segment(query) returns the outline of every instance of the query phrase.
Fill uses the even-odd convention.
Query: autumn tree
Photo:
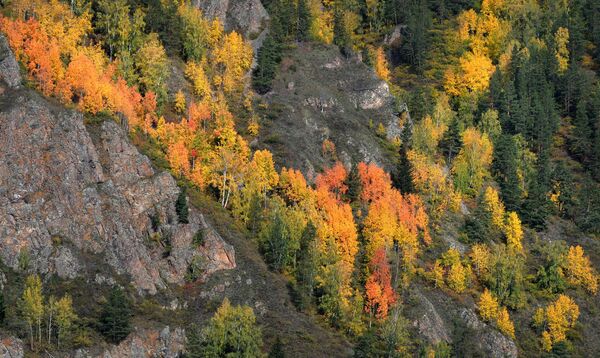
[[[505,306],[498,311],[498,316],[496,322],[498,329],[503,333],[509,337],[513,339],[515,338],[514,325],[510,318],[508,311]]]
[[[200,356],[205,357],[235,356],[244,357],[263,357],[262,348],[262,333],[256,322],[256,318],[252,309],[247,306],[232,306],[226,297],[223,302],[209,322],[207,326],[202,330],[200,336],[201,341],[196,353]]]
[[[582,247],[578,245],[579,246],[571,246],[566,256],[565,265],[565,271],[568,282],[572,285],[577,286],[582,286],[592,294],[596,294],[598,290],[598,276],[592,266],[589,258],[584,255],[584,251]]]
[[[41,331],[42,321],[44,313],[44,307],[42,291],[42,285],[40,277],[37,275],[30,275],[26,278],[25,287],[22,296],[22,304],[21,311],[29,327],[31,349],[34,350],[34,327],[37,325],[38,343],[41,344],[42,335]]]
[[[148,35],[140,49],[136,54],[136,67],[140,75],[140,83],[143,91],[147,92],[151,91],[157,95],[159,104],[166,100],[166,81],[168,74],[168,69],[169,61],[164,48],[161,43],[157,34],[153,33]]]
[[[385,248],[380,248],[375,253],[371,260],[369,266],[371,274],[367,279],[365,286],[366,298],[366,310],[370,315],[383,320],[387,317],[389,308],[396,300],[396,295],[391,285],[391,276],[389,264],[387,260]]]
[[[207,97],[210,98],[211,94],[211,85],[208,77],[203,67],[202,63],[194,62],[187,62],[185,70],[185,74],[192,84],[194,91],[195,95],[202,99]]]
[[[452,170],[456,187],[462,192],[469,195],[475,195],[481,188],[485,179],[489,176],[489,168],[492,162],[493,146],[486,133],[482,134],[477,130],[473,128],[467,128],[462,135],[462,140],[463,146],[453,163]]]
[[[493,321],[498,317],[499,305],[497,300],[486,287],[480,297],[478,304],[480,315],[485,321]]]
[[[341,200],[342,196],[347,192],[348,188],[345,182],[347,176],[347,172],[345,168],[342,163],[338,162],[331,168],[326,168],[322,174],[317,175],[316,182],[317,189],[325,190],[331,192],[337,200]]]
[[[575,302],[570,297],[561,294],[554,302],[547,306],[544,311],[540,311],[542,314],[536,314],[537,321],[542,321],[546,329],[542,334],[542,346],[546,351],[550,351],[555,344],[565,341],[567,338],[567,332],[575,326],[580,313],[579,308]]]
[[[78,319],[77,315],[73,309],[72,304],[72,299],[70,295],[66,295],[56,302],[56,324],[58,328],[58,348],[61,344],[61,340],[63,343],[69,335],[72,330],[74,322]]]
[[[523,249],[522,241],[523,235],[523,231],[521,226],[521,222],[517,213],[513,212],[509,212],[506,217],[506,222],[504,226],[506,241],[509,248],[517,252],[521,252]]]

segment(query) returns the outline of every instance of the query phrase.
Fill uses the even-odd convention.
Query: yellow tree
[[[477,129],[470,127],[465,130],[462,135],[463,146],[453,163],[452,169],[455,179],[454,181],[457,188],[463,193],[472,195],[477,193],[481,188],[485,179],[489,176],[489,168],[491,164],[493,156],[493,146],[488,136],[479,132]]]
[[[390,79],[390,72],[388,63],[385,54],[382,47],[378,47],[375,51],[374,58],[374,63],[375,71],[379,78],[389,83]]]
[[[567,28],[559,27],[556,32],[554,36],[555,42],[555,55],[558,65],[558,70],[560,74],[564,73],[568,69],[569,53],[568,47],[569,39],[569,31]]]
[[[41,324],[44,313],[44,308],[42,292],[42,285],[40,277],[37,275],[30,275],[26,278],[25,287],[22,296],[22,307],[21,307],[23,315],[29,327],[31,345],[31,349],[34,350],[34,338],[33,329],[34,325],[37,325],[38,335],[38,343],[41,343]]]
[[[56,321],[58,328],[58,345],[60,348],[60,342],[67,336],[69,332],[72,328],[73,324],[78,317],[77,316],[73,309],[71,296],[65,294],[56,304]]]
[[[271,152],[267,150],[258,150],[254,153],[252,161],[250,164],[250,171],[249,175],[255,180],[263,196],[266,207],[267,192],[276,186],[279,181],[279,176],[274,167],[274,164]]]
[[[462,293],[467,287],[468,277],[468,270],[459,260],[450,266],[446,280],[448,286],[454,291],[458,293]]]
[[[559,342],[566,340],[566,335],[569,329],[572,329],[575,325],[579,316],[579,308],[575,302],[569,297],[565,295],[560,295],[555,302],[546,307],[545,314],[545,319],[547,330],[543,332],[542,339],[545,350],[550,351],[553,345]]]
[[[185,113],[186,107],[186,99],[184,93],[180,90],[175,94],[174,103],[174,107],[177,113],[181,114]]]
[[[507,242],[507,246],[511,249],[517,252],[521,252],[523,249],[522,243],[523,233],[520,219],[516,212],[509,212],[506,218],[506,222],[504,226],[504,231],[506,238]]]
[[[491,252],[486,244],[475,244],[471,249],[470,257],[474,268],[475,268],[475,272],[480,279],[484,278],[488,274],[490,269],[491,257]]]
[[[498,316],[496,320],[496,324],[499,330],[506,335],[513,339],[515,338],[515,332],[514,325],[510,318],[507,308],[503,306],[498,312]]]
[[[582,247],[578,245],[579,246],[571,246],[566,258],[565,269],[567,279],[570,284],[585,287],[591,294],[596,294],[598,290],[598,276],[592,266],[588,257],[584,255],[584,251]]]
[[[214,72],[213,81],[216,86],[222,89],[225,93],[230,94],[243,90],[244,82],[242,79],[250,68],[253,57],[253,50],[249,43],[244,40],[241,35],[233,31],[225,36],[221,44],[216,47],[212,52],[213,60],[211,64]]]
[[[478,304],[480,315],[484,321],[491,321],[495,320],[498,316],[499,310],[499,305],[497,300],[487,288],[486,288],[480,297]]]
[[[185,70],[185,75],[192,84],[194,90],[194,94],[202,99],[211,95],[211,89],[210,82],[205,72],[202,64],[197,62],[187,62]]]

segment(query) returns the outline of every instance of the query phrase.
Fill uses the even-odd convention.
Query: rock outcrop
[[[0,335],[0,357],[7,358],[24,358],[24,348],[23,343],[20,339],[13,337],[9,337],[11,336],[5,337]]]
[[[109,277],[115,274],[128,276],[139,292],[153,294],[171,283],[180,284],[192,260],[204,262],[203,272],[206,276],[216,270],[236,267],[233,248],[224,242],[216,232],[208,227],[200,214],[191,207],[188,224],[180,224],[174,205],[181,191],[168,173],[155,171],[147,157],[139,153],[129,141],[126,134],[115,122],[109,120],[85,127],[82,114],[59,106],[30,90],[13,88],[19,79],[10,66],[2,66],[0,76],[10,87],[2,86],[0,98],[0,243],[0,257],[5,264],[17,270],[26,261],[30,267],[43,274],[56,274],[63,278],[86,276],[92,279],[99,273]],[[193,237],[200,231],[210,233],[202,246],[193,245]],[[205,260],[193,260],[199,255]]]
[[[185,330],[178,328],[172,329],[168,326],[160,330],[139,330],[134,332],[118,345],[109,347],[100,353],[92,353],[84,349],[80,349],[75,352],[74,358],[139,358],[143,357],[150,358],[175,358],[180,357],[184,349],[185,339]]]
[[[394,99],[387,84],[378,78],[373,71],[356,57],[346,58],[341,55],[337,47],[306,43],[301,43],[293,50],[286,53],[286,57],[282,62],[279,73],[273,84],[273,90],[263,97],[270,106],[265,116],[272,119],[262,127],[259,145],[269,148],[274,153],[279,164],[300,169],[311,179],[312,174],[331,161],[323,152],[322,144],[325,139],[331,140],[336,146],[338,159],[348,166],[359,161],[374,162],[392,171],[393,167],[382,146],[382,139],[377,134],[377,127],[381,124],[386,130],[387,139],[394,139],[401,135],[403,128]]]
[[[458,340],[465,346],[474,347],[476,352],[481,352],[482,356],[497,358],[515,358],[519,355],[515,342],[501,333],[495,328],[480,320],[473,308],[473,304],[456,302],[440,291],[423,287],[414,287],[411,292],[409,300],[411,304],[406,308],[416,334],[430,344],[435,345],[444,342],[451,344]]]
[[[20,86],[22,81],[21,76],[19,70],[19,66],[10,47],[9,47],[7,39],[2,35],[0,35],[0,81],[4,81],[10,88],[16,88]]]
[[[195,0],[196,6],[203,10],[204,14],[210,18],[219,18],[224,24],[226,30],[234,30],[240,32],[247,38],[252,40],[265,30],[269,16],[260,0]]]

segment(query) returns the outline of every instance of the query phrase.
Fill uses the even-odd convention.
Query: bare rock
[[[8,86],[12,88],[16,88],[20,86],[22,82],[22,79],[20,73],[19,66],[16,60],[5,36],[0,33],[0,80],[5,82]]]
[[[424,308],[417,318],[414,320],[413,324],[417,329],[420,335],[424,336],[429,342],[435,345],[441,342],[445,342],[447,343],[451,342],[451,334],[446,326],[445,322],[437,311],[435,307],[429,299],[419,291],[415,291],[418,295],[419,302]]]
[[[178,328],[172,329],[168,326],[160,330],[138,330],[131,334],[122,342],[118,345],[114,345],[99,354],[92,354],[83,349],[79,349],[74,356],[77,358],[139,358],[143,357],[154,358],[175,358],[180,357],[184,349],[185,339],[185,330]]]
[[[24,357],[24,348],[23,343],[20,339],[13,337],[6,337],[0,336],[0,357],[9,358],[20,358]]]
[[[516,358],[518,355],[518,350],[514,342],[480,320],[476,314],[472,309],[464,308],[460,312],[460,316],[468,326],[476,331],[478,336],[475,342],[482,353],[489,357],[498,358]]]
[[[194,235],[206,226],[202,217],[194,208],[190,208],[189,224],[179,224],[175,210],[175,203],[180,191],[174,179],[166,172],[156,172],[147,157],[139,153],[129,141],[125,132],[115,122],[108,121],[85,128],[82,114],[54,105],[31,90],[10,90],[0,97],[0,101],[7,104],[0,111],[0,225],[0,258],[10,267],[18,269],[18,255],[26,249],[31,258],[31,268],[42,274],[56,274],[65,279],[87,274],[89,258],[97,259],[102,267],[109,267],[107,275],[118,274],[129,276],[140,293],[154,294],[171,283],[178,284],[183,282],[187,268],[195,256],[205,255],[210,263],[210,272],[235,266],[233,248],[222,240],[218,233],[213,232],[205,247],[197,248],[191,243]],[[97,273],[90,268],[90,280]]]
[[[266,22],[270,19],[268,14],[260,0],[195,0],[195,5],[202,9],[205,15],[210,18],[219,18],[225,25],[226,30],[235,30],[242,33],[247,38],[254,39],[265,29]]]

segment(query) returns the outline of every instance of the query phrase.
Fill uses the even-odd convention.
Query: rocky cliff
[[[356,57],[346,58],[341,55],[337,47],[303,43],[287,53],[281,64],[278,75],[273,84],[273,90],[263,97],[268,106],[258,145],[269,148],[275,155],[279,164],[289,167],[300,168],[309,179],[314,179],[315,172],[332,161],[331,157],[323,153],[322,143],[326,138],[336,145],[336,157],[347,165],[361,161],[374,162],[391,170],[393,165],[385,150],[386,142],[376,134],[376,130],[380,123],[385,127],[386,133],[381,135],[391,139],[399,137],[402,131],[400,119],[396,112],[394,100],[386,83],[377,78],[374,72]]]
[[[65,109],[31,90],[21,88],[18,68],[4,38],[0,36],[0,243],[0,257],[5,264],[17,270],[27,267],[43,274],[55,274],[62,278],[88,277],[97,281],[119,275],[127,276],[140,293],[154,294],[171,283],[180,284],[192,260],[202,263],[204,274],[235,267],[234,251],[204,220],[201,214],[191,207],[187,225],[179,222],[175,204],[180,192],[175,181],[168,173],[156,171],[147,157],[140,154],[129,141],[126,134],[115,122],[108,120],[85,126],[82,114]],[[203,245],[193,245],[193,238],[200,231],[204,236]]]
[[[203,10],[204,14],[210,18],[218,18],[224,23],[226,30],[235,30],[242,33],[248,38],[252,40],[257,37],[266,28],[266,24],[269,18],[268,14],[260,0],[194,0],[195,5]]]

